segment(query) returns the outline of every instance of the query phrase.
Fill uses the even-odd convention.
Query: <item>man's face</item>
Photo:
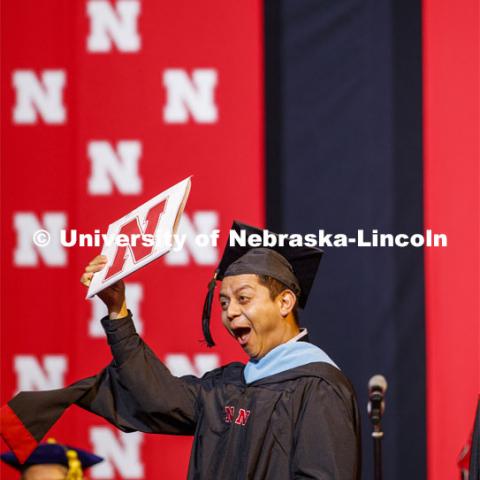
[[[35,465],[30,467],[23,472],[22,480],[63,480],[66,478],[68,470],[65,466],[54,464],[46,464],[42,465]]]
[[[229,332],[237,341],[251,358],[261,358],[272,349],[284,342],[285,333],[285,322],[282,313],[282,304],[278,299],[272,300],[268,288],[260,284],[256,275],[252,273],[227,277],[223,280],[220,291],[220,301],[222,309],[222,322]]]

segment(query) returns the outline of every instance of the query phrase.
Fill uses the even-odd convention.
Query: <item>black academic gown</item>
[[[326,363],[312,363],[273,375],[247,385],[243,377],[243,364],[235,363],[216,369],[199,378],[192,376],[174,377],[136,333],[131,317],[119,320],[102,319],[114,359],[111,364],[97,376],[80,381],[65,389],[48,392],[37,392],[36,408],[45,417],[58,417],[62,408],[74,403],[105,418],[121,430],[194,436],[188,474],[188,479],[293,479],[352,480],[360,478],[360,441],[359,418],[353,390],[349,382],[339,370]],[[46,425],[22,418],[22,413],[32,402],[28,392],[22,392],[8,404],[36,438],[45,433]]]

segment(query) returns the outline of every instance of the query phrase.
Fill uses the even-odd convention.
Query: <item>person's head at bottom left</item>
[[[22,465],[17,459],[15,455],[11,452],[6,452],[0,455],[0,459],[5,463],[17,470],[20,474],[20,480],[79,480],[83,479],[83,472],[90,467],[102,461],[104,459],[85,450],[58,443],[51,438],[45,443],[39,444],[26,461]]]

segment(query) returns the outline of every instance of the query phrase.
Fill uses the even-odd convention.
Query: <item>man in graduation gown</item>
[[[219,293],[223,324],[251,359],[247,364],[233,363],[207,373],[201,379],[193,376],[174,377],[135,331],[131,314],[126,307],[123,282],[118,282],[98,294],[110,312],[102,321],[113,356],[111,364],[98,375],[83,380],[64,389],[46,392],[21,392],[3,408],[2,435],[19,457],[38,442],[67,407],[74,403],[105,418],[121,430],[194,436],[188,474],[188,479],[335,479],[348,480],[360,478],[360,431],[358,410],[352,386],[337,366],[322,350],[306,341],[306,332],[298,327],[297,307],[304,308],[322,253],[319,249],[302,247],[260,248],[227,245],[221,261],[210,284],[204,307],[203,326],[207,344],[214,345],[209,331],[210,311],[216,280],[223,280]],[[80,281],[88,286],[94,273],[105,267],[107,258],[98,256],[88,266]],[[253,227],[234,223],[233,230],[245,229],[249,235],[262,233]]]

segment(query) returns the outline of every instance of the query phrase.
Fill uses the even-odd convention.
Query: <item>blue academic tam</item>
[[[68,468],[69,465],[67,455],[67,451],[72,450],[76,452],[83,470],[103,461],[103,458],[81,449],[56,443],[41,443],[33,452],[23,464],[19,462],[13,452],[6,452],[0,455],[0,459],[7,464],[20,471],[22,471],[34,465],[53,464],[57,464],[62,465]]]

